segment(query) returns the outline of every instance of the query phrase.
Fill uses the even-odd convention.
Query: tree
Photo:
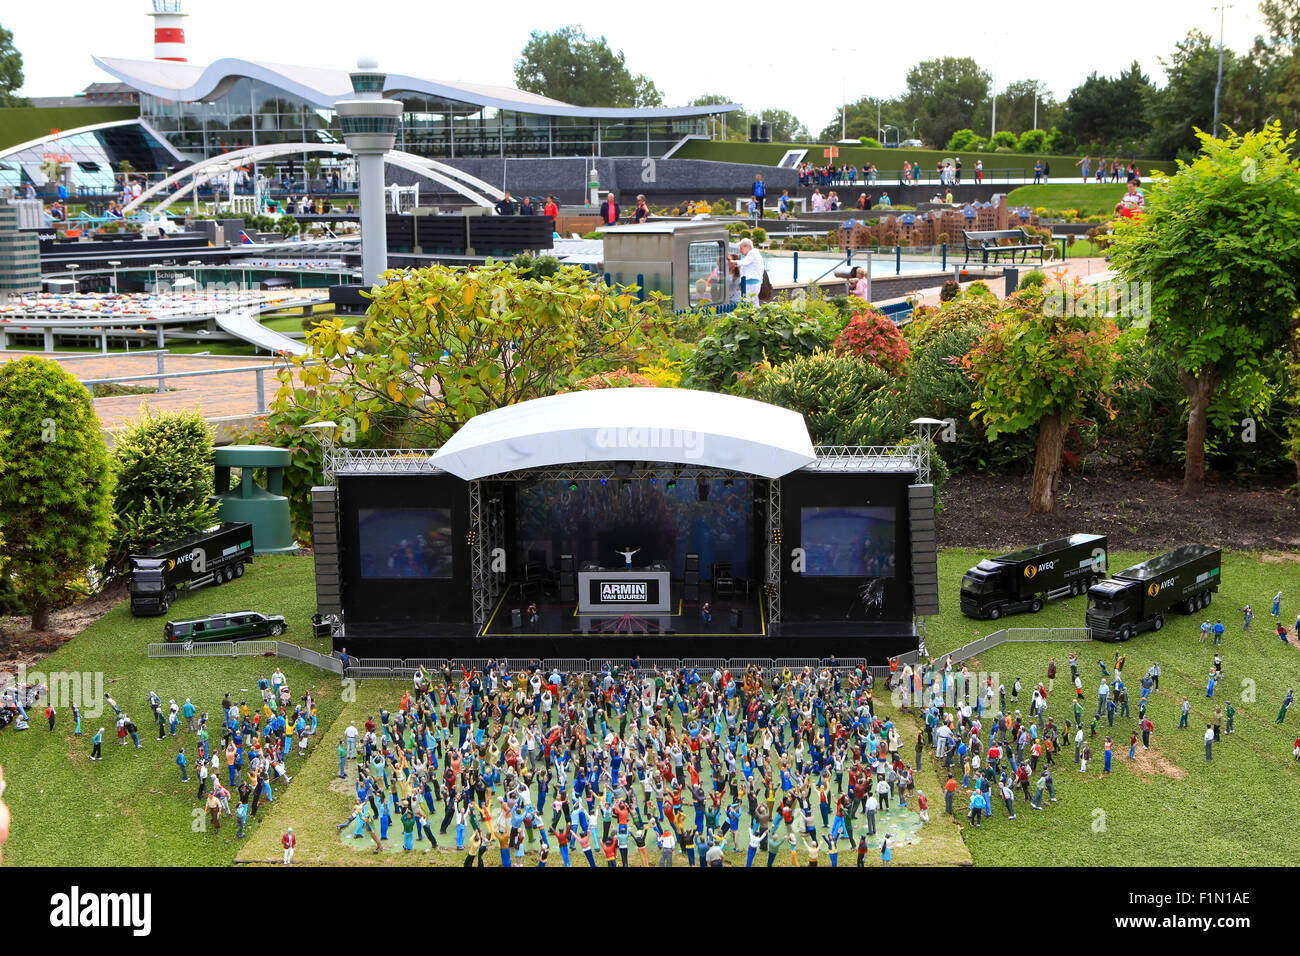
[[[725,114],[725,139],[746,139],[748,134],[745,115],[741,110],[734,110]],[[689,105],[696,106],[711,106],[737,103],[737,99],[721,94],[708,94],[694,98]]]
[[[1192,30],[1178,43],[1168,59],[1160,58],[1168,78],[1167,85],[1151,95],[1148,114],[1152,127],[1149,139],[1149,149],[1155,154],[1167,156],[1193,153],[1197,147],[1196,129],[1211,127],[1218,62],[1218,46],[1202,31]],[[1235,54],[1226,48],[1223,55],[1225,80],[1236,70]],[[1221,95],[1221,116],[1226,117],[1231,113]]]
[[[1151,130],[1145,114],[1148,101],[1154,88],[1135,60],[1129,68],[1115,78],[1099,77],[1095,71],[1086,78],[1083,84],[1073,89],[1066,101],[1060,127],[1065,137],[1082,148],[1093,145],[1118,147],[1120,143],[1136,143],[1144,139]]]
[[[111,532],[113,479],[104,437],[88,391],[55,362],[29,356],[0,365],[0,525],[4,530],[7,567],[23,605],[30,611],[34,631],[48,630],[50,609],[68,597],[70,586],[103,560]]]
[[[579,26],[566,26],[552,32],[534,30],[514,66],[516,81],[519,89],[560,100],[575,106],[596,107],[645,107],[662,105],[662,97],[652,81],[627,69],[623,52],[612,51],[604,37],[589,38]]]
[[[935,143],[947,143],[955,130],[973,125],[978,108],[989,98],[991,78],[972,58],[945,57],[921,62],[909,70],[906,79],[907,91],[903,98],[904,111],[918,119],[918,127],[924,140]]]
[[[1013,82],[997,90],[997,129],[1009,130],[1018,134],[1034,128],[1035,112],[1035,91],[1037,91],[1037,128],[1046,129],[1060,120],[1063,114],[1063,106],[1059,104],[1041,81],[1026,79]],[[989,129],[991,118],[991,99],[981,103],[973,119],[975,129]]]
[[[22,54],[15,48],[13,33],[0,25],[0,107],[31,107],[31,102],[27,98],[19,96],[16,91],[23,86],[25,80]]]
[[[798,118],[788,111],[780,109],[769,109],[763,111],[759,117],[760,121],[768,123],[770,127],[771,137],[774,142],[793,142],[808,137],[808,129]]]
[[[1030,495],[1030,513],[1051,514],[1056,504],[1055,491],[1061,467],[1064,439],[1073,420],[1088,403],[1105,392],[1111,376],[1116,326],[1087,308],[1069,308],[1075,297],[1073,287],[1063,290],[1059,309],[1051,306],[1057,299],[1045,296],[1042,287],[1032,287],[1008,297],[999,316],[964,361],[981,390],[971,418],[980,417],[990,442],[1001,434],[1035,430],[1037,439]]]
[[[1239,408],[1249,407],[1270,387],[1260,372],[1261,360],[1286,344],[1300,297],[1300,173],[1295,169],[1294,134],[1284,135],[1276,121],[1263,129],[1220,139],[1198,131],[1202,151],[1191,164],[1180,163],[1175,177],[1155,182],[1147,197],[1144,216],[1122,222],[1111,248],[1111,260],[1128,281],[1150,284],[1152,313],[1150,331],[1158,349],[1172,360],[1189,402],[1184,492],[1196,496],[1204,490],[1206,441],[1211,403],[1224,387],[1236,396]]]
[[[946,149],[955,152],[981,150],[985,145],[985,141],[969,127],[955,130],[947,142]]]
[[[869,97],[864,97],[836,110],[833,117],[818,134],[818,140],[824,142],[835,142],[841,138],[841,111],[845,117],[845,135],[849,138],[873,137],[882,141],[906,138],[917,113],[908,114],[901,98],[878,99]],[[884,125],[894,127],[887,138],[883,130]],[[899,136],[895,131],[903,131]]]
[[[130,554],[140,552],[176,538],[202,531],[216,522],[219,505],[208,500],[213,493],[212,430],[197,410],[151,413],[147,405],[142,405],[140,417],[115,433],[111,459],[115,479],[114,510],[114,533],[105,566],[109,573],[123,570]]]
[[[576,379],[621,367],[636,367],[653,349],[655,302],[640,302],[625,289],[595,284],[581,268],[564,265],[550,279],[525,279],[506,263],[491,261],[473,268],[434,267],[384,273],[385,284],[374,288],[363,331],[348,331],[341,319],[323,321],[307,334],[307,354],[292,360],[281,372],[274,410],[306,409],[323,419],[354,422],[359,436],[377,429],[382,440],[398,438],[440,444],[472,417],[484,411],[556,393]]]

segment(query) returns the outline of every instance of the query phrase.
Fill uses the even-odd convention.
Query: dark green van
[[[266,615],[259,612],[246,610],[211,615],[204,618],[165,622],[164,637],[167,642],[181,642],[238,641],[279,636],[287,630],[285,618],[278,615]]]

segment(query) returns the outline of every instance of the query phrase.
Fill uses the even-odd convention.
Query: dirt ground
[[[1187,775],[1187,771],[1171,762],[1155,750],[1143,750],[1139,748],[1132,763],[1141,776],[1146,777],[1154,775],[1160,775],[1170,777],[1174,779],[1184,779]]]
[[[88,599],[74,603],[68,607],[52,612],[50,631],[41,633],[31,631],[31,621],[29,616],[0,617],[0,683],[4,683],[4,676],[15,674],[20,663],[31,668],[42,658],[57,649],[92,623],[107,613],[126,596],[126,586],[121,582]]]
[[[940,489],[939,544],[945,547],[965,547],[1002,551],[1079,532],[1108,534],[1113,549],[1148,551],[1197,541],[1232,549],[1280,552],[1275,560],[1300,559],[1300,506],[1283,485],[1252,487],[1211,483],[1200,500],[1181,495],[1181,478],[1118,474],[1104,476],[1068,474],[1061,477],[1056,514],[1031,516],[1028,512],[1030,477],[961,475],[953,478]]]

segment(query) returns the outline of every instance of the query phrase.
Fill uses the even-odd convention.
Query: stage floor
[[[683,596],[683,585],[674,581],[672,585],[672,613],[579,612],[576,602],[558,603],[544,595],[537,600],[538,620],[535,625],[528,623],[526,609],[532,599],[521,597],[518,585],[511,585],[500,597],[481,632],[482,637],[562,637],[585,636],[670,637],[693,638],[718,636],[759,638],[769,636],[761,592],[718,599],[708,597],[708,584],[701,585],[705,601],[686,601]],[[709,603],[713,620],[707,622],[702,615],[703,602]],[[522,619],[521,627],[513,626],[512,609],[518,609]],[[732,610],[739,612],[739,624],[732,624]]]

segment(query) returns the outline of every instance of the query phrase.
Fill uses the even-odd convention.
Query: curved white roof
[[[578,391],[532,400],[481,414],[470,420],[430,459],[430,463],[468,481],[518,470],[573,464],[618,461],[659,462],[714,468],[775,479],[813,462],[816,455],[803,417],[797,412],[745,398],[695,390],[659,388],[620,388]]]
[[[137,60],[94,56],[93,61],[105,71],[139,91],[164,99],[185,102],[202,101],[220,96],[241,76],[259,80],[298,96],[321,108],[331,108],[335,101],[354,97],[348,71],[251,61],[238,58],[223,58],[206,67],[191,63],[155,60]],[[740,108],[736,104],[685,107],[623,108],[578,107],[547,97],[509,87],[422,79],[399,74],[388,74],[385,92],[407,91],[482,106],[552,116],[622,119],[691,117],[730,112]]]

